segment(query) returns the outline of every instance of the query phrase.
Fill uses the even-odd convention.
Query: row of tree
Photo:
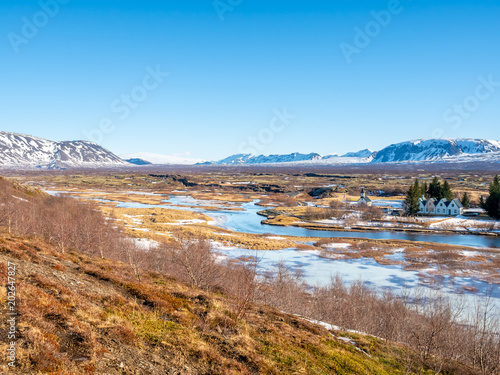
[[[449,183],[445,180],[442,184],[436,176],[428,186],[426,183],[423,184],[417,179],[407,192],[405,201],[406,213],[410,216],[414,216],[418,214],[420,209],[419,199],[423,197],[427,199],[435,198],[439,201],[444,198],[450,200],[454,199],[454,195]],[[496,219],[500,219],[500,179],[497,174],[494,179],[489,188],[489,195],[487,199],[481,197],[480,206],[485,209],[489,216]],[[466,191],[462,196],[461,201],[462,205],[467,209],[471,207],[471,201]]]
[[[445,198],[451,201],[454,199],[454,195],[449,184],[445,179],[443,183],[435,176],[430,184],[424,183],[422,184],[417,178],[407,193],[405,203],[406,211],[409,216],[414,216],[419,213],[420,210],[419,199],[423,197],[427,199],[435,199],[439,201]],[[466,208],[470,208],[470,200],[465,192],[462,202]]]
[[[500,219],[500,179],[498,175],[494,177],[494,181],[490,184],[489,191],[489,196],[485,201],[482,196],[480,204],[482,208],[486,210],[489,216],[493,218]]]

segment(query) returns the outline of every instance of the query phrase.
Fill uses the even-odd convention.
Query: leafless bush
[[[360,208],[361,214],[361,219],[367,221],[381,220],[384,216],[383,212],[380,208],[373,206],[364,206]]]
[[[459,297],[455,298],[444,297],[437,292],[431,290],[417,289],[410,293],[406,288],[399,296],[389,291],[380,292],[360,281],[347,285],[338,276],[333,278],[330,284],[324,287],[316,287],[310,292],[300,278],[292,277],[292,273],[281,264],[275,271],[277,276],[265,278],[266,294],[258,294],[262,301],[288,312],[305,316],[339,326],[343,330],[351,329],[374,335],[390,341],[404,344],[411,348],[417,356],[407,356],[408,368],[431,369],[438,375],[450,367],[453,361],[469,365],[482,374],[495,374],[499,372],[500,338],[500,324],[498,314],[493,305],[491,298],[479,299],[477,305],[469,311],[469,315],[465,314],[465,301]]]
[[[298,305],[306,298],[306,294],[305,290],[306,286],[299,274],[293,272],[284,265],[281,261],[275,268],[274,270],[264,273],[257,299],[267,304],[274,306],[280,310],[295,313],[300,313],[302,312]]]
[[[358,218],[352,215],[351,215],[347,217],[344,222],[345,227],[350,228],[354,226],[358,225],[359,221]]]
[[[176,241],[162,244],[159,250],[166,258],[170,264],[170,271],[178,276],[183,280],[196,287],[207,289],[216,285],[221,276],[221,272],[220,267],[217,263],[215,254],[212,250],[211,242],[206,239],[182,235],[181,231],[176,234]]]
[[[333,200],[329,202],[330,212],[330,216],[338,219],[342,217],[342,216],[346,214],[345,205],[341,202],[337,200]]]
[[[318,220],[327,220],[332,218],[333,216],[332,210],[326,208],[314,207],[307,207],[303,216],[303,219],[311,221]]]
[[[244,317],[249,306],[254,300],[256,294],[260,286],[258,279],[258,268],[259,260],[256,255],[253,257],[248,257],[238,262],[231,262],[226,266],[223,286],[226,291],[233,296],[235,303],[235,321],[237,321]]]

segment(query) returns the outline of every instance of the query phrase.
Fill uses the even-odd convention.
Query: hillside
[[[45,193],[40,190],[33,188],[29,186],[20,184],[17,182],[5,178],[0,175],[0,200],[12,198],[20,200],[26,200],[32,198],[30,197],[45,195]]]
[[[471,158],[483,158],[484,161],[493,160],[497,160],[500,153],[500,142],[477,139],[431,139],[429,140],[420,140],[400,143],[389,146],[378,152],[373,161],[374,163],[407,162],[431,161],[454,162],[467,161]]]
[[[393,144],[377,152],[367,149],[356,152],[347,153],[341,156],[337,155],[330,155],[322,156],[316,153],[306,154],[295,153],[288,155],[261,155],[239,154],[217,161],[202,163],[206,165],[232,165],[277,164],[287,166],[323,166],[336,165],[382,163],[420,163],[424,164],[431,163],[454,163],[491,162],[495,163],[500,161],[500,142],[496,141],[479,139],[430,139],[412,141]]]
[[[72,141],[56,142],[36,137],[16,133],[0,132],[0,168],[32,168],[55,169],[72,167],[87,168],[116,167],[130,165],[109,151],[98,145],[91,142],[83,141]]]
[[[40,373],[77,374],[332,374],[403,374],[403,369],[391,353],[400,352],[397,348],[390,350],[383,341],[371,337],[351,336],[361,350],[333,336],[325,328],[261,305],[251,305],[244,319],[235,321],[232,311],[232,301],[222,293],[209,293],[186,286],[174,280],[152,272],[145,274],[139,283],[128,265],[85,256],[73,250],[63,256],[54,247],[42,240],[14,237],[5,234],[0,237],[0,279],[5,286],[8,261],[16,264],[19,311],[18,366],[14,374]],[[1,291],[3,317],[6,312],[6,293],[3,287]],[[5,333],[2,328],[1,349],[5,353],[7,347]],[[3,361],[3,372],[8,369]]]

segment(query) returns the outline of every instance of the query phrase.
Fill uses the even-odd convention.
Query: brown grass
[[[72,251],[63,256],[43,241],[3,236],[0,252],[0,265],[8,261],[15,262],[18,268],[19,308],[22,318],[19,329],[17,369],[11,373],[96,374],[113,373],[164,374],[166,369],[172,373],[195,374],[273,374],[300,373],[311,374],[336,372],[347,374],[397,374],[402,372],[382,341],[373,341],[373,350],[378,350],[377,359],[368,357],[335,340],[325,329],[263,306],[251,305],[244,319],[235,321],[232,302],[223,295],[204,292],[186,286],[159,274],[151,273],[144,275],[142,282],[137,282],[128,265],[90,257]],[[5,335],[1,335],[0,350],[6,349]],[[5,267],[0,266],[0,275],[5,281]],[[55,271],[62,263],[65,269]],[[1,310],[5,307],[2,293]]]

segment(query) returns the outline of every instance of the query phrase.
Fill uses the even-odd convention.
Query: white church
[[[423,197],[419,199],[419,207],[420,209],[419,214],[437,215],[454,216],[458,215],[462,215],[464,211],[464,207],[459,199],[447,200],[449,199],[444,198],[439,201],[435,198],[427,199],[423,195]]]
[[[371,207],[373,204],[372,200],[367,196],[364,187],[361,192],[361,196],[357,203],[360,206],[367,206]]]

